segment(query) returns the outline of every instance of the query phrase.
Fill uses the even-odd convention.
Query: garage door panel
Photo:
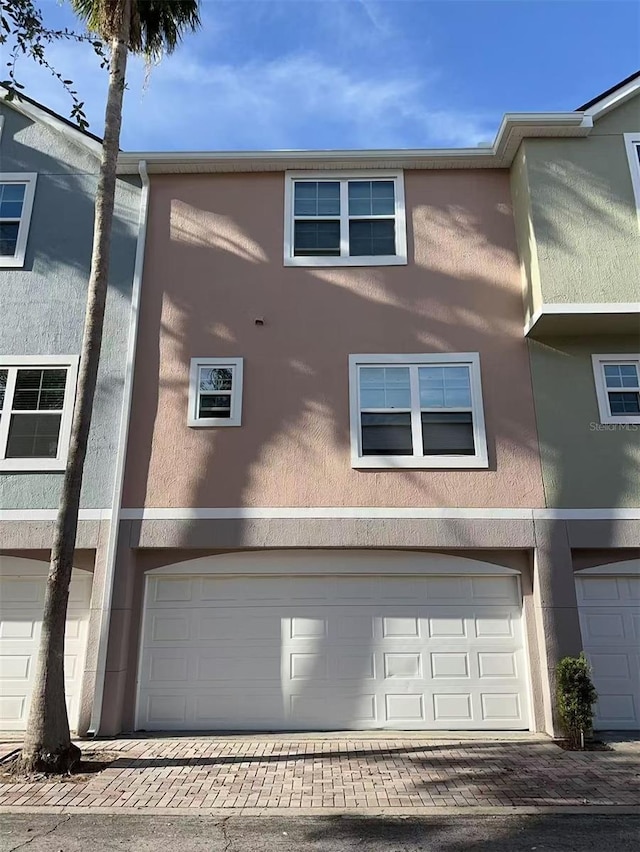
[[[638,599],[640,577],[633,575],[620,576],[608,575],[604,576],[577,576],[576,581],[583,646],[592,668],[594,684],[599,696],[596,704],[595,727],[602,729],[640,729],[640,607]]]
[[[26,560],[4,556],[2,567],[4,573],[0,579],[0,711],[0,730],[23,730],[26,726],[30,697],[35,676],[42,621],[42,610],[45,594],[48,565],[29,560],[27,569],[21,577],[20,571]],[[70,586],[68,613],[65,637],[65,683],[69,720],[73,729],[77,725],[81,684],[84,671],[91,585],[91,576],[74,572]]]
[[[150,578],[140,679],[138,726],[147,729],[182,728],[326,729],[528,727],[528,711],[526,671],[519,607],[512,603],[517,584],[513,577],[491,578],[486,586],[479,577],[368,577],[260,578],[260,591],[248,591],[255,577],[187,577],[189,585],[179,593],[192,596],[188,606],[179,600],[169,613],[166,599],[159,601],[154,587],[158,578]],[[158,630],[158,619],[188,621],[186,629]],[[520,696],[516,710],[513,705],[513,694]],[[175,657],[176,650],[184,650],[185,657]],[[175,699],[181,694],[185,705]]]

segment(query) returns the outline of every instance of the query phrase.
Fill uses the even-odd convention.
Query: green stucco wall
[[[533,385],[546,505],[555,508],[583,508],[640,507],[640,426],[620,424],[600,425],[591,355],[639,352],[638,338],[601,336],[588,338],[549,338],[546,342],[529,341]]]
[[[637,301],[640,290],[640,231],[623,133],[640,132],[640,97],[636,97],[596,122],[589,137],[560,139],[531,139],[524,142],[512,170],[512,187],[527,186],[530,194],[530,209],[514,195],[514,207],[523,261],[530,264],[529,282],[525,281],[531,291],[527,298],[536,308],[540,307],[535,285],[537,261],[542,303],[596,303]],[[537,256],[528,259],[523,247],[529,215],[534,236],[529,238]]]

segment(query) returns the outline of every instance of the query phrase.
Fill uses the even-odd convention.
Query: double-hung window
[[[640,424],[640,354],[625,355],[620,353],[612,355],[593,355],[592,358],[597,398],[601,424],[626,423]]]
[[[353,266],[406,264],[407,260],[403,173],[376,173],[348,174],[317,173],[287,173],[285,188],[285,265],[298,266]]]
[[[78,356],[0,358],[0,471],[17,471],[36,470],[40,471],[63,470],[66,464],[72,419],[78,363]]]
[[[624,135],[625,143],[631,176],[631,180],[635,199],[638,222],[640,228],[640,133],[628,133]]]
[[[189,397],[188,425],[192,427],[233,426],[241,426],[242,387],[243,383],[243,358],[193,358],[191,362]]]
[[[20,267],[24,265],[28,235],[36,183],[37,174],[0,173],[0,267]]]
[[[475,352],[458,354],[390,355],[350,355],[350,395],[352,466],[359,468],[479,468],[488,466],[486,438],[481,393],[479,358]]]

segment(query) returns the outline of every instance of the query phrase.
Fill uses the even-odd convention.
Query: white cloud
[[[211,62],[192,56],[186,46],[152,70],[145,88],[143,63],[136,59],[130,60],[121,145],[126,149],[207,149],[473,146],[493,135],[497,119],[442,107],[434,97],[441,87],[436,73],[401,71],[380,74],[329,62],[312,53],[295,53],[272,60],[256,60],[236,64]],[[51,59],[63,73],[73,79],[86,108],[93,132],[101,133],[106,89],[106,73],[87,49],[61,43],[51,53]],[[70,103],[58,83],[41,70],[24,62],[20,70],[30,96],[67,115]]]

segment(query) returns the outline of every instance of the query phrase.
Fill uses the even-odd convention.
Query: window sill
[[[351,466],[355,469],[481,469],[488,469],[488,457],[480,455],[463,457],[459,456],[418,457],[410,456],[379,456],[353,457]]]
[[[0,473],[13,472],[27,472],[31,473],[46,472],[64,472],[66,465],[66,459],[4,459],[0,461]]]
[[[600,417],[600,425],[640,425],[640,416],[636,415],[621,416],[617,417],[606,415]]]
[[[6,257],[0,257],[0,268],[23,268],[25,264],[25,258],[18,256],[10,257],[4,256]]]
[[[211,418],[191,419],[188,420],[188,428],[195,428],[228,427],[238,427],[242,425],[240,419],[224,418]]]
[[[313,257],[307,256],[295,257],[285,256],[284,261],[284,267],[358,267],[381,266],[392,266],[407,265],[407,256],[392,255],[394,256],[379,256],[337,257]]]

